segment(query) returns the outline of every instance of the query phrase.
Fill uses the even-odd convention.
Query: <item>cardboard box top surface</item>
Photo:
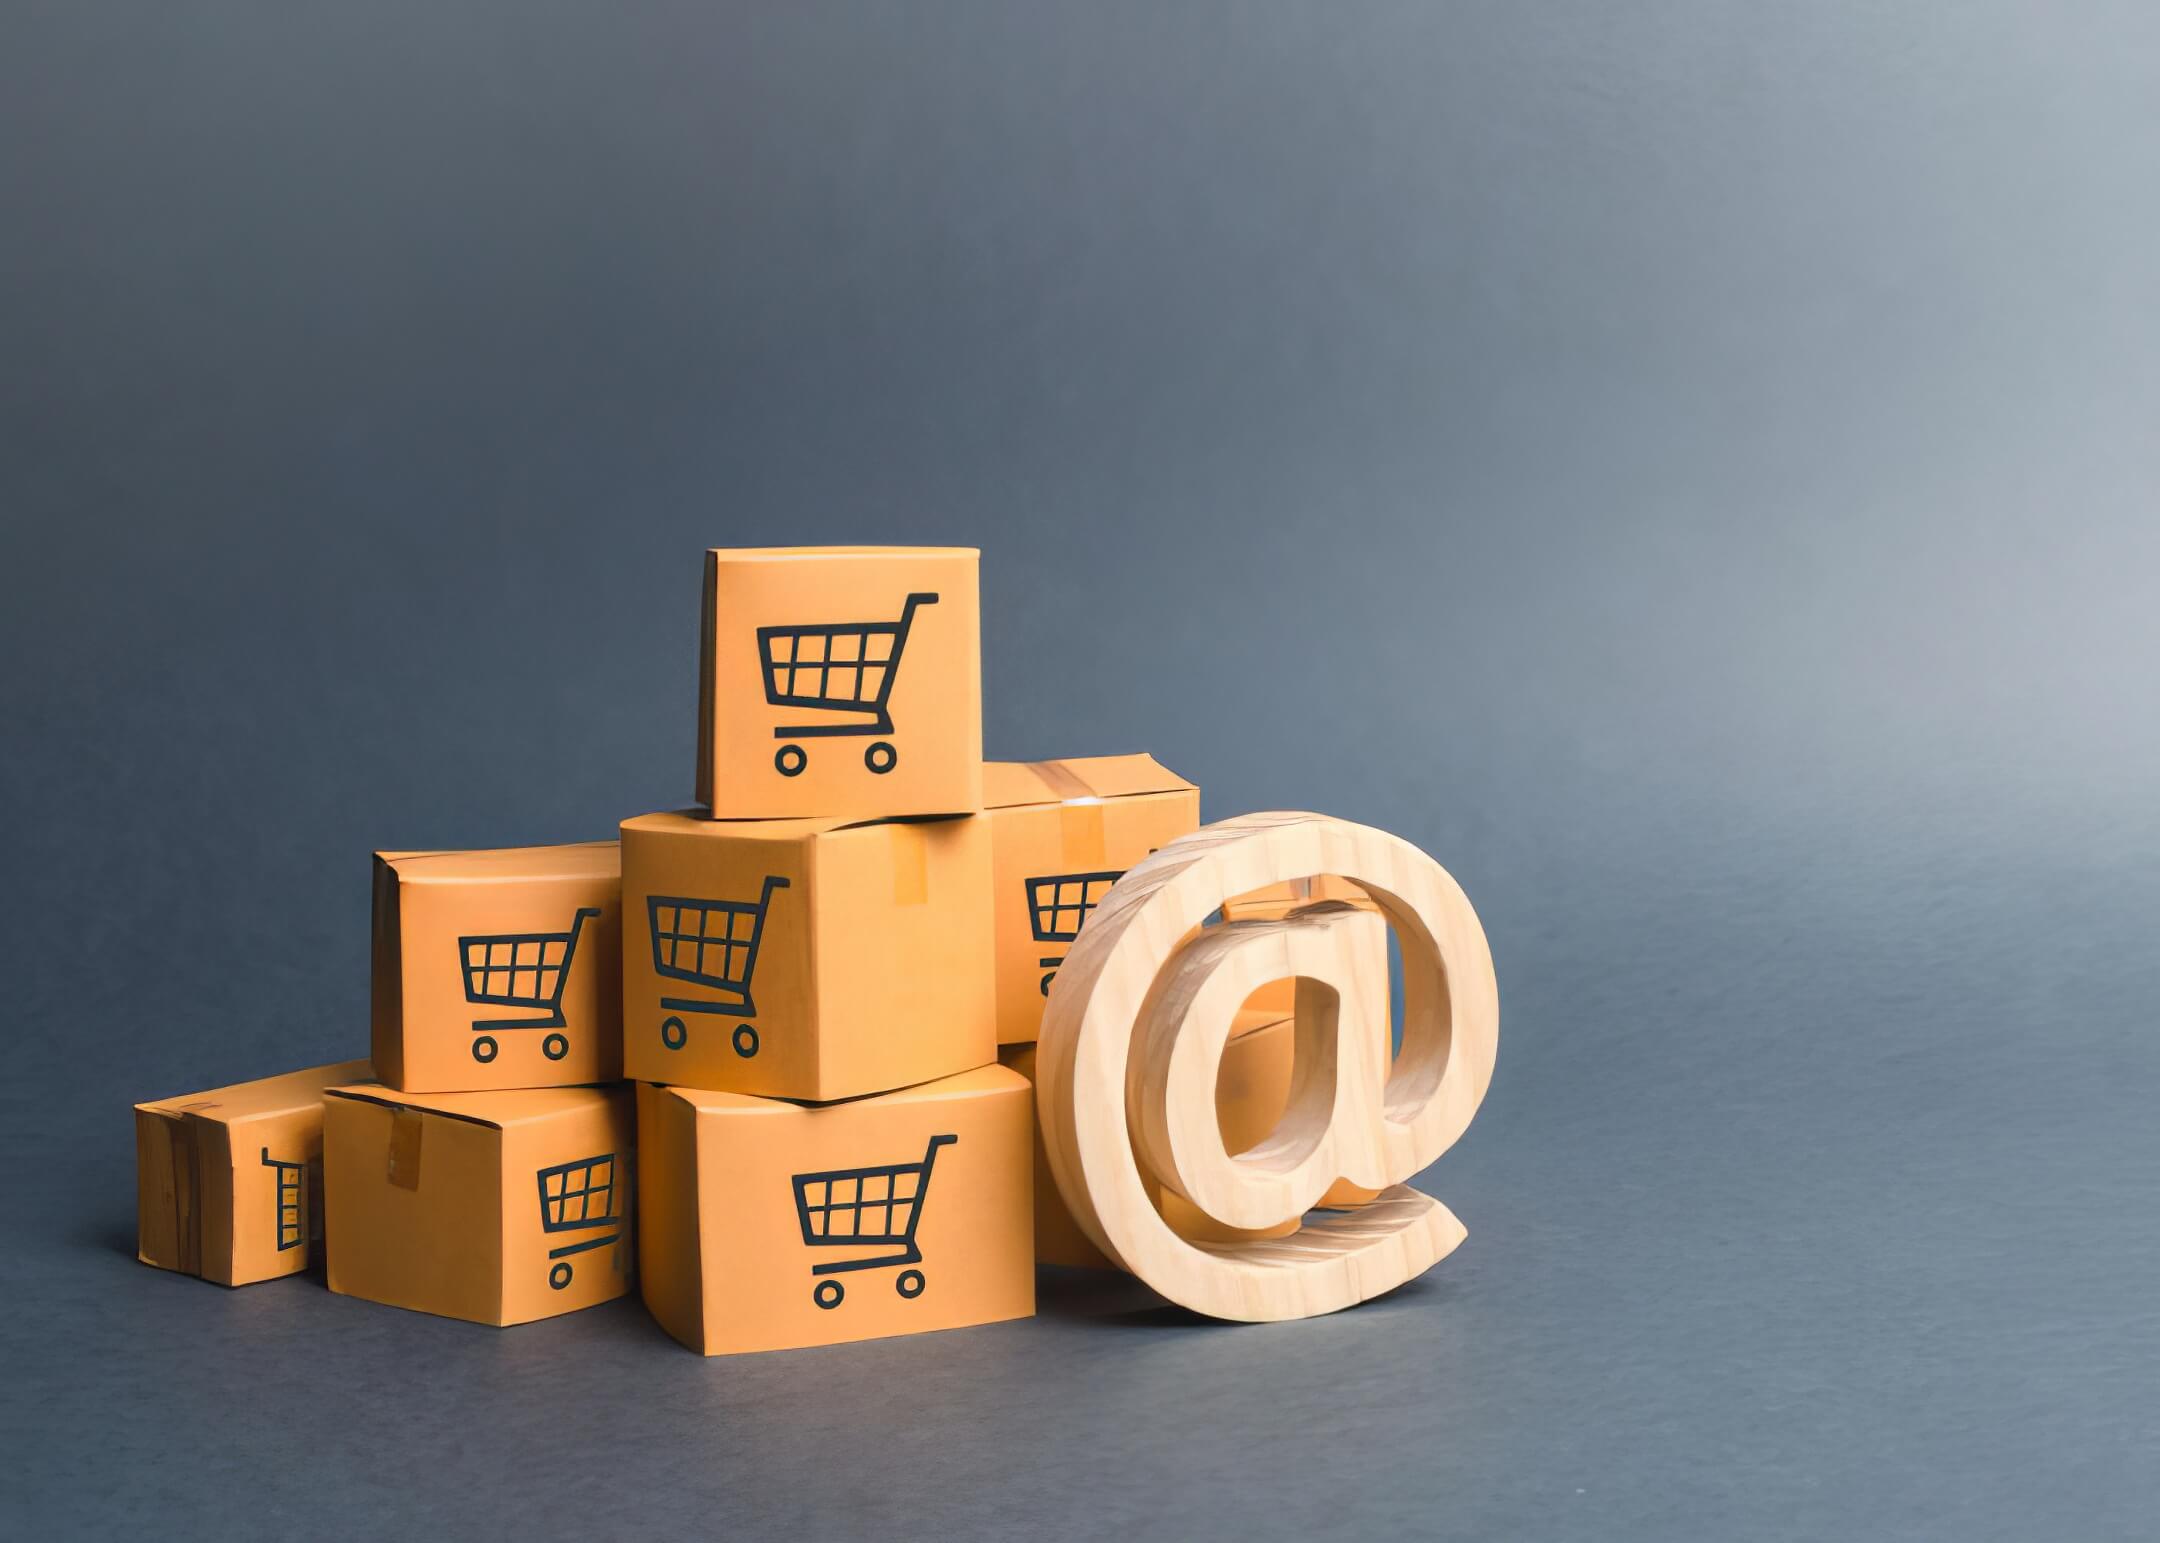
[[[372,1077],[372,1065],[365,1059],[316,1067],[196,1093],[138,1103],[135,1108],[164,1115],[191,1115],[221,1123],[296,1111],[318,1104],[329,1086]]]
[[[1102,800],[1183,791],[1197,791],[1195,786],[1157,762],[1150,754],[1133,754],[1028,762],[984,762],[983,771],[985,808],[1005,808],[1037,804],[1054,804],[1086,799]]]
[[[530,879],[615,877],[620,871],[619,842],[608,840],[563,845],[463,851],[378,851],[375,857],[396,871],[401,883],[483,883]]]
[[[969,815],[871,818],[826,816],[752,819],[714,819],[698,808],[639,815],[622,821],[624,832],[700,835],[752,840],[789,841],[865,828],[902,824],[937,824]]]
[[[909,558],[948,559],[958,557],[980,559],[980,549],[971,547],[861,545],[857,546],[809,546],[750,548],[708,548],[714,559],[730,563],[774,561],[798,562],[804,560],[861,558],[904,559]]]
[[[502,1129],[593,1106],[594,1102],[617,1095],[615,1087],[595,1085],[476,1092],[408,1093],[371,1082],[326,1088],[323,1096],[375,1103],[389,1108],[408,1108]]]
[[[656,1085],[656,1091],[675,1098],[700,1111],[751,1112],[789,1114],[907,1102],[928,1102],[983,1093],[1028,1088],[1027,1079],[1000,1064],[992,1063],[961,1073],[894,1091],[827,1104],[809,1105],[774,1098],[669,1085]]]

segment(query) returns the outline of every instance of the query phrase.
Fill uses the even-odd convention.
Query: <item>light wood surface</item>
[[[1037,1061],[1039,1117],[1050,1167],[1073,1218],[1097,1248],[1174,1302],[1215,1317],[1263,1322],[1331,1312],[1390,1290],[1449,1254],[1466,1233],[1445,1205],[1401,1183],[1444,1153],[1466,1128],[1488,1088],[1497,1044],[1497,994],[1489,948],[1469,900],[1445,870],[1411,844],[1371,828],[1310,813],[1262,813],[1220,823],[1174,841],[1129,871],[1102,902],[1068,955],[1046,1009]],[[1234,1011],[1263,981],[1296,977],[1299,1039],[1288,1109],[1268,1140],[1237,1156],[1225,1151],[1211,1089]],[[1171,1230],[1149,1198],[1150,1181],[1178,1194],[1226,1228],[1275,1227],[1315,1205],[1338,1178],[1380,1193],[1371,1203],[1272,1239],[1192,1243]],[[1277,919],[1196,928],[1228,897],[1321,873],[1356,880],[1378,904],[1380,915],[1326,903]],[[1404,1040],[1391,1065],[1385,993],[1375,999],[1369,960],[1383,924],[1396,929],[1404,966]]]

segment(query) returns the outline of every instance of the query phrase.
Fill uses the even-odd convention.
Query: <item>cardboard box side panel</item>
[[[606,1097],[547,1120],[513,1125],[502,1136],[500,1279],[503,1323],[523,1323],[599,1304],[627,1293],[634,1279],[635,1113],[630,1090],[618,1087]]]
[[[335,1291],[389,1304],[489,1324],[501,1322],[501,1132],[492,1127],[360,1099],[332,1097],[325,1103],[324,1156],[329,1286]]]
[[[306,1270],[321,1222],[321,1109],[311,1109],[253,1117],[229,1126],[232,1183],[230,1227],[232,1283],[237,1284],[277,1278]]]
[[[1072,1218],[1057,1189],[1039,1127],[1031,1120],[1031,1167],[1033,1248],[1038,1262],[1069,1268],[1106,1270],[1114,1268],[1112,1262],[1095,1247]],[[1033,1042],[1000,1046],[1000,1062],[1029,1080],[1032,1101],[1036,1048]]]
[[[697,701],[698,723],[696,751],[695,794],[697,801],[709,808],[713,803],[714,760],[713,753],[716,626],[716,596],[719,559],[717,552],[708,552],[704,561],[699,639]]]
[[[186,1118],[140,1108],[135,1111],[137,1142],[138,1202],[138,1257],[146,1264],[190,1274],[200,1274],[200,1234],[197,1219],[199,1172]]]
[[[371,1061],[375,1075],[393,1087],[402,1083],[405,1077],[402,1011],[402,928],[399,878],[394,868],[379,856],[374,860],[371,935]]]
[[[638,1144],[642,1169],[637,1191],[638,1219],[637,1237],[639,1288],[648,1310],[672,1338],[693,1349],[704,1349],[703,1282],[701,1263],[700,1191],[696,1142],[697,1111],[665,1089],[642,1083],[637,1088]]]

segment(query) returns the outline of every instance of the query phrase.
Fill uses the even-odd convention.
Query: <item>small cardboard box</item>
[[[138,1257],[146,1263],[234,1287],[305,1271],[322,1233],[322,1099],[327,1086],[371,1076],[367,1061],[334,1064],[135,1106],[138,1171]]]
[[[374,864],[372,1050],[377,1074],[386,1085],[408,1092],[444,1092],[590,1084],[621,1077],[620,858],[615,841],[544,847],[456,852],[378,852]]]
[[[630,1223],[634,1201],[635,1113],[629,1088],[553,1088],[484,1093],[404,1094],[375,1083],[327,1089],[323,1133],[329,1287],[334,1291],[396,1306],[498,1326],[535,1320],[610,1301],[630,1290],[635,1255]]]
[[[1236,1016],[1217,1076],[1216,1108],[1227,1151],[1234,1155],[1250,1149],[1269,1135],[1287,1106],[1294,1047],[1293,1021],[1248,1007]],[[1110,1263],[1074,1221],[1059,1192],[1038,1128],[1034,1135],[1032,1161],[1036,1258],[1043,1263],[1076,1268],[1111,1269]],[[1226,1228],[1173,1193],[1164,1192],[1143,1173],[1143,1182],[1167,1223],[1182,1235],[1199,1242],[1283,1236],[1299,1229],[1296,1219],[1270,1229],[1249,1232]],[[1031,1043],[1000,1046],[1000,1062],[1034,1084],[1037,1047]]]
[[[721,1092],[640,1084],[638,1113],[647,1179],[641,1192],[640,1267],[643,1295],[656,1320],[684,1345],[709,1355],[816,1345],[966,1326],[1029,1316],[1035,1309],[1028,1147],[1034,1119],[1031,1090],[1023,1078],[994,1065],[893,1093],[818,1108]]]
[[[1170,841],[1199,827],[1199,790],[1143,753],[1059,761],[987,763],[983,768],[985,801],[992,832],[999,1043],[1032,1042],[1038,1037],[1043,1009],[1055,973],[1086,917],[1123,871]]]
[[[975,812],[981,808],[981,692],[978,552],[972,548],[834,547],[712,550],[706,554],[700,661],[697,797],[716,818],[871,817]]]
[[[822,1102],[906,1087],[995,1061],[990,897],[990,836],[985,816],[849,824],[840,820],[713,821],[689,812],[634,817],[621,826],[625,901],[624,1011],[626,1071],[638,1080]]]

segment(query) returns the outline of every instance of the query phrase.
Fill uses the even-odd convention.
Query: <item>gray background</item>
[[[5,650],[5,1369],[6,1531],[469,1535],[1298,1536],[1326,1530],[1541,1539],[2150,1537],[2160,1499],[2160,1036],[2160,724],[2153,679],[2160,549],[2160,8],[2086,3],[962,5],[12,0],[0,19],[0,648]],[[1133,1287],[1051,1277],[1031,1323],[710,1363],[675,1348],[632,1302],[501,1333],[335,1298],[305,1279],[230,1293],[135,1265],[129,1103],[363,1050],[369,850],[585,839],[689,795],[697,550],[713,543],[963,541],[984,547],[987,744],[1000,757],[1150,749],[1204,785],[1209,815],[1308,806],[1403,833],[1448,864],[1482,909],[1503,985],[1498,1080],[1470,1134],[1423,1179],[1468,1222],[1470,1242],[1414,1287],[1331,1320],[1252,1330],[1198,1324]]]

